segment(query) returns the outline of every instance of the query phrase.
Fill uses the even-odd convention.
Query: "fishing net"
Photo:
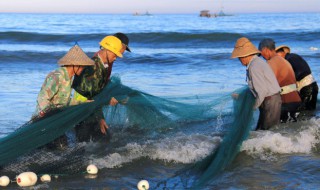
[[[43,118],[36,118],[32,120],[5,137],[0,139],[0,166],[4,173],[12,171],[16,172],[30,170],[40,173],[50,172],[53,173],[75,173],[83,170],[84,162],[89,162],[83,155],[85,148],[83,144],[79,143],[70,142],[65,151],[49,151],[43,148],[49,143],[62,136],[68,136],[68,133],[79,123],[91,117],[103,108],[107,120],[109,125],[126,127],[146,131],[163,131],[181,126],[182,123],[208,120],[216,115],[214,105],[202,105],[182,103],[154,96],[128,87],[122,84],[119,77],[112,77],[109,83],[100,94],[95,97],[93,102],[77,105],[55,110]],[[122,103],[118,106],[107,106],[112,96]]]
[[[248,88],[242,88],[233,93],[239,95],[234,99],[233,103],[232,118],[231,116],[232,121],[227,128],[228,130],[224,133],[223,138],[221,142],[217,148],[212,151],[213,152],[203,159],[187,167],[182,169],[169,178],[171,179],[166,179],[158,183],[157,186],[159,188],[174,188],[172,187],[167,187],[166,185],[169,180],[178,178],[182,181],[183,187],[178,186],[177,182],[172,182],[177,188],[190,189],[203,189],[213,184],[211,184],[218,175],[230,165],[238,153],[243,142],[248,136],[252,128],[253,115],[254,111],[253,107],[255,102],[255,99],[252,94]]]
[[[200,189],[225,169],[229,166],[236,156],[240,149],[242,143],[248,136],[251,129],[251,123],[253,120],[253,108],[255,100],[251,92],[247,89],[241,89],[243,90],[238,92],[239,96],[234,102],[234,114],[234,120],[230,129],[226,134],[218,148],[210,155],[201,161],[197,163],[193,166],[193,169],[201,173],[200,178],[195,181],[193,185],[193,189]]]
[[[32,171],[38,174],[42,174],[46,173],[53,174],[66,175],[78,173],[85,171],[85,167],[89,164],[92,157],[92,152],[86,150],[87,143],[78,143],[73,134],[73,128],[78,124],[87,120],[92,119],[94,115],[102,110],[109,125],[114,128],[132,129],[143,135],[136,137],[132,134],[125,138],[142,138],[146,137],[151,138],[159,138],[159,134],[163,134],[168,135],[168,132],[183,130],[189,123],[198,123],[221,119],[222,116],[229,119],[234,118],[233,124],[229,127],[219,148],[204,160],[196,164],[192,169],[201,173],[199,180],[194,183],[195,187],[200,187],[228,166],[232,161],[236,155],[242,142],[247,136],[250,129],[249,125],[252,118],[252,109],[254,100],[251,94],[248,90],[241,90],[239,97],[234,103],[234,111],[232,114],[232,99],[230,94],[226,94],[209,101],[209,96],[166,98],[157,97],[131,88],[122,84],[119,77],[112,77],[110,81],[100,94],[95,97],[93,102],[68,107],[56,110],[42,118],[35,118],[0,140],[0,172],[9,176],[15,176],[19,172]],[[68,144],[64,149],[48,149],[47,145],[62,137],[66,137]],[[107,106],[113,96],[120,102],[117,106]],[[94,154],[99,154],[99,152],[94,152]]]

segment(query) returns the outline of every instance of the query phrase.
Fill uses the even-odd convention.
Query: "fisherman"
[[[299,93],[303,103],[302,108],[304,110],[315,110],[316,108],[317,99],[318,91],[318,85],[311,72],[311,70],[307,62],[299,55],[294,53],[290,53],[290,49],[289,47],[285,45],[280,45],[282,46],[279,46],[275,49],[278,55],[279,55],[287,60],[291,65],[294,71],[297,82],[297,85]]]
[[[62,66],[48,74],[46,78],[38,95],[36,112],[32,119],[35,120],[40,119],[58,109],[71,105],[75,105],[81,103],[71,99],[71,86],[73,77],[80,75],[83,70],[86,66],[94,66],[94,61],[89,58],[78,45],[74,45],[58,62],[59,66]],[[67,143],[67,137],[66,138],[65,134],[51,143],[49,143],[47,147],[52,148],[60,147],[64,147]]]
[[[301,105],[301,101],[296,84],[296,80],[294,72],[289,62],[277,54],[275,50],[275,43],[273,39],[267,38],[260,41],[259,46],[259,50],[261,51],[261,55],[265,58],[273,71],[281,88],[282,107],[281,110],[281,122],[293,121],[297,121],[297,115],[299,114],[299,110]]]
[[[95,63],[94,67],[89,67],[85,69],[83,73],[79,76],[75,77],[72,87],[77,91],[75,96],[76,100],[92,100],[94,96],[100,93],[107,84],[110,79],[113,64],[117,57],[122,57],[125,50],[131,52],[130,48],[128,47],[129,41],[128,37],[122,33],[117,33],[111,36],[107,36],[101,40],[100,45],[100,50],[94,54],[93,59]],[[76,137],[79,143],[80,142],[97,141],[102,139],[108,135],[108,126],[104,118],[102,110],[100,110],[86,120],[78,124],[75,128],[76,133]],[[109,104],[113,106],[119,102],[113,97],[112,97]]]
[[[238,58],[242,65],[247,67],[247,82],[250,89],[256,100],[254,108],[259,108],[260,113],[259,118],[257,125],[256,130],[266,130],[275,125],[279,124],[280,120],[281,108],[281,104],[280,87],[276,78],[272,70],[268,64],[263,60],[257,56],[260,52],[250,41],[248,38],[243,37],[238,39],[235,45],[232,53],[231,58]]]
[[[71,100],[71,86],[73,77],[80,75],[83,70],[86,66],[94,66],[94,61],[89,58],[78,45],[74,45],[58,62],[59,66],[62,66],[48,74],[46,78],[38,95],[37,102],[37,110],[35,115],[37,115],[41,117],[45,116],[48,112],[52,110],[70,105],[74,105],[80,102],[78,102]]]

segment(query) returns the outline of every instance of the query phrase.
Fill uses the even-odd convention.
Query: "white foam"
[[[310,121],[300,123],[303,125],[298,129],[293,131],[287,132],[287,130],[279,131],[259,131],[251,133],[251,137],[247,140],[242,143],[241,151],[244,151],[250,155],[258,156],[262,159],[269,159],[271,154],[283,154],[300,153],[309,154],[312,152],[312,148],[314,148],[316,144],[320,143],[320,139],[318,137],[320,120],[312,119]]]
[[[317,51],[319,49],[316,47],[310,47],[310,50],[313,51]]]
[[[166,138],[163,143],[157,143],[153,146],[155,146],[154,151],[149,157],[155,160],[160,159],[168,162],[187,163],[191,163],[199,160],[206,157],[220,142],[222,138],[216,137],[213,138],[209,136],[199,135],[193,135],[191,136],[184,136],[177,138],[172,139]]]
[[[214,148],[220,143],[221,139],[220,137],[216,136],[215,137],[197,134],[189,135],[191,136],[181,134],[173,138],[167,138],[161,139],[157,141],[148,141],[143,144],[132,143],[128,144],[124,147],[116,149],[116,153],[110,154],[103,158],[95,159],[94,162],[97,163],[98,168],[110,168],[121,167],[123,164],[132,162],[133,160],[145,157],[155,160],[161,160],[165,162],[186,163],[191,163],[202,159],[206,156],[211,153]]]
[[[131,144],[127,144],[126,146],[119,149],[118,148],[118,152],[114,153],[111,154],[103,158],[95,159],[95,163],[97,163],[98,168],[110,168],[121,167],[122,165],[123,164],[131,162],[136,159],[146,156],[144,149],[146,148],[146,145],[140,145],[136,143],[129,143]]]

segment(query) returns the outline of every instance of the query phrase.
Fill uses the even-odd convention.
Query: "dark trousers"
[[[281,118],[280,118],[282,123],[289,122],[287,121],[292,121],[296,122],[297,120],[297,113],[299,113],[301,108],[301,102],[293,102],[291,103],[283,103],[281,107]]]
[[[315,110],[316,108],[317,99],[318,91],[318,86],[316,82],[315,82],[311,84],[302,88],[300,91],[300,96],[302,100],[302,110]]]
[[[106,143],[110,141],[111,137],[110,129],[108,129],[106,134],[103,134],[100,129],[99,122],[98,120],[94,120],[90,118],[89,119],[84,121],[80,123],[75,126],[75,130],[77,142],[91,142],[89,141],[96,142],[106,142]]]
[[[281,107],[281,103],[282,103],[280,94],[276,94],[271,96],[265,98],[265,99],[259,108],[260,113],[259,118],[257,125],[256,130],[267,130],[273,126],[279,124],[280,122]]]

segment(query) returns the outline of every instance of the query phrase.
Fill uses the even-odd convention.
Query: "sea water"
[[[301,55],[308,63],[316,80],[319,81],[320,41],[320,13],[287,14],[236,14],[231,16],[212,18],[202,18],[195,14],[183,15],[158,15],[146,16],[87,14],[0,14],[0,137],[4,137],[28,121],[35,110],[37,95],[47,74],[58,67],[57,61],[77,42],[90,57],[99,49],[99,42],[104,36],[119,32],[127,34],[130,39],[131,54],[127,51],[122,59],[118,58],[114,64],[113,75],[118,75],[125,85],[159,97],[173,97],[188,96],[190,100],[196,102],[198,97],[207,97],[208,101],[215,97],[228,96],[235,90],[246,85],[245,69],[238,60],[230,58],[236,39],[246,36],[257,46],[262,38],[273,38],[277,45],[285,44],[290,46],[292,52]],[[193,123],[165,136],[150,134],[143,134],[148,140],[144,141],[139,131],[130,130],[120,134],[114,134],[113,140],[105,147],[98,147],[94,144],[89,144],[93,150],[106,151],[106,156],[93,158],[92,162],[100,168],[99,174],[95,179],[83,174],[60,177],[47,184],[38,183],[34,188],[121,189],[135,189],[139,180],[146,179],[150,182],[151,189],[186,189],[191,186],[182,177],[173,177],[176,172],[203,158],[215,149],[222,139],[216,134],[224,130],[225,124],[229,122],[227,118],[217,116],[217,121],[202,123]],[[320,187],[319,128],[318,108],[314,116],[309,120],[280,125],[269,131],[252,131],[249,138],[243,144],[240,152],[232,164],[220,175],[211,180],[208,189],[316,189]],[[222,101],[219,108],[222,112],[229,107]],[[17,184],[11,184],[10,188],[16,188]],[[165,179],[166,184],[158,184]]]

